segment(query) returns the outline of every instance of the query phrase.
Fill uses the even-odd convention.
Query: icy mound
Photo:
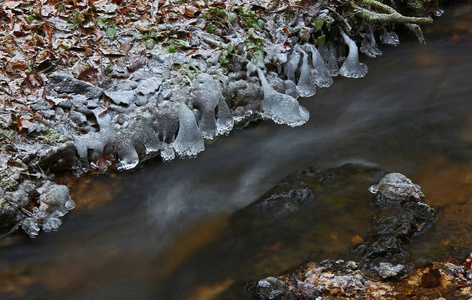
[[[285,124],[294,127],[302,125],[307,122],[309,118],[309,111],[303,107],[301,107],[296,99],[288,95],[279,93],[273,89],[265,77],[261,69],[257,67],[257,73],[262,85],[264,96],[261,106],[261,117],[273,120],[276,124]]]
[[[179,129],[176,140],[171,144],[176,153],[183,157],[194,157],[200,152],[204,150],[204,142],[203,137],[200,131],[196,122],[195,117],[192,111],[183,103],[179,106]]]
[[[75,207],[75,202],[70,197],[68,188],[63,185],[58,185],[49,181],[47,181],[44,185],[37,189],[40,195],[39,200],[39,206],[35,206],[31,211],[23,209],[23,212],[28,216],[19,223],[22,228],[29,236],[34,238],[38,235],[40,230],[47,232],[54,231],[58,229],[62,223],[60,218]]]
[[[234,122],[230,111],[224,99],[218,83],[208,74],[204,73],[198,75],[193,83],[193,94],[195,97],[195,103],[201,113],[201,117],[199,119],[198,124],[204,138],[210,140],[214,138],[218,135],[229,133],[232,130]]]
[[[299,80],[297,85],[297,89],[299,96],[304,97],[309,97],[313,96],[316,92],[316,87],[315,80],[312,78],[311,73],[311,68],[308,62],[308,54],[300,48],[296,49],[301,52],[303,55],[302,61],[302,65],[300,69],[300,75]]]
[[[339,71],[342,76],[350,78],[360,78],[364,77],[367,73],[368,69],[365,64],[359,62],[358,53],[358,48],[355,42],[341,30],[340,32],[345,42],[349,48],[349,54]]]

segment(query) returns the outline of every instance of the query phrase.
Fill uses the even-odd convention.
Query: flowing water
[[[34,240],[19,234],[0,241],[0,298],[5,299],[235,299],[243,297],[237,293],[240,282],[279,273],[308,259],[323,259],[346,251],[352,246],[349,237],[366,232],[368,219],[363,209],[353,209],[349,211],[329,210],[315,221],[319,232],[303,246],[291,245],[291,254],[280,259],[278,253],[286,248],[283,242],[269,249],[275,254],[263,258],[260,265],[249,265],[251,253],[244,257],[232,255],[241,241],[227,242],[223,252],[216,243],[228,227],[229,215],[251,203],[291,172],[312,166],[321,169],[340,166],[347,163],[357,163],[403,173],[422,186],[428,203],[441,213],[435,224],[414,243],[413,250],[420,259],[441,258],[467,248],[471,250],[472,204],[472,31],[471,5],[458,4],[426,29],[427,46],[421,45],[411,38],[395,48],[383,47],[384,56],[376,59],[360,58],[369,65],[369,72],[364,79],[336,78],[333,87],[319,90],[314,97],[301,100],[301,104],[309,109],[311,115],[309,123],[296,129],[264,122],[254,127],[233,131],[229,136],[220,138],[195,159],[174,161],[170,163],[150,162],[135,172],[80,179],[73,189],[73,195],[78,207],[68,215],[58,232],[41,235]],[[330,211],[352,221],[339,223]]]

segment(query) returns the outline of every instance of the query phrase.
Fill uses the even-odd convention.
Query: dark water
[[[420,45],[411,38],[395,48],[383,47],[384,56],[374,60],[362,58],[370,67],[366,78],[357,80],[337,78],[332,88],[319,90],[313,98],[300,101],[311,112],[310,121],[302,127],[290,128],[266,122],[256,127],[233,131],[230,136],[221,138],[195,159],[175,161],[171,163],[150,162],[136,172],[81,180],[75,187],[74,198],[78,205],[65,219],[59,231],[32,239],[19,235],[0,241],[0,285],[1,299],[218,299],[239,298],[237,294],[225,294],[225,290],[234,290],[241,281],[279,273],[310,258],[321,259],[347,251],[351,246],[350,237],[357,232],[361,234],[366,231],[364,210],[353,209],[344,215],[353,222],[330,223],[334,216],[320,216],[316,233],[301,249],[291,249],[290,254],[280,255],[285,245],[273,245],[274,256],[269,255],[256,264],[248,265],[245,258],[235,259],[230,250],[225,258],[220,250],[210,247],[226,229],[229,215],[253,201],[291,172],[313,166],[321,169],[340,166],[346,163],[360,163],[406,174],[423,187],[428,202],[440,212],[440,217],[431,230],[418,239],[414,251],[421,257],[444,257],[458,249],[472,248],[470,233],[472,226],[472,148],[472,30],[471,5],[456,5],[426,30],[427,46]]]

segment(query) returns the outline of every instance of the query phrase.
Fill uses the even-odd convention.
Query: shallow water
[[[318,90],[313,98],[301,100],[301,104],[310,110],[311,120],[302,127],[292,128],[265,122],[255,127],[234,131],[227,137],[220,138],[195,159],[174,161],[170,163],[150,162],[139,170],[124,174],[82,179],[75,187],[73,196],[78,208],[66,217],[59,231],[32,239],[18,235],[0,241],[0,283],[1,299],[223,299],[243,297],[236,293],[222,294],[226,289],[235,290],[239,282],[281,272],[308,259],[325,259],[351,248],[350,236],[367,232],[366,217],[362,209],[349,211],[349,221],[336,223],[331,222],[339,210],[332,209],[315,221],[316,233],[311,241],[292,247],[273,244],[273,255],[265,256],[258,265],[248,265],[249,257],[237,258],[229,249],[226,257],[211,246],[226,231],[229,216],[240,208],[247,206],[291,172],[313,166],[321,169],[340,166],[346,163],[358,163],[403,173],[422,186],[428,203],[437,208],[440,215],[434,226],[413,244],[419,259],[445,257],[472,246],[470,234],[472,205],[472,108],[471,93],[472,55],[471,6],[456,6],[426,30],[427,46],[419,45],[413,38],[395,48],[383,47],[384,56],[376,59],[360,58],[370,66],[365,79],[336,78],[332,88]],[[230,249],[237,249],[236,240],[233,245],[224,245]]]

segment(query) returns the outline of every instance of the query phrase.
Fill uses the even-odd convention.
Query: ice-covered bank
[[[27,24],[10,28],[11,37],[2,36],[2,58],[8,67],[1,72],[5,107],[1,114],[2,137],[14,151],[2,158],[2,203],[11,203],[7,193],[14,193],[32,172],[43,180],[55,172],[55,168],[39,169],[23,156],[18,156],[18,140],[7,136],[19,136],[38,142],[37,136],[44,136],[45,145],[51,144],[51,135],[75,152],[64,166],[78,175],[91,170],[101,171],[133,169],[141,162],[154,157],[169,161],[177,157],[193,157],[204,149],[205,142],[229,133],[236,126],[243,126],[254,120],[266,119],[291,126],[301,126],[309,119],[309,112],[298,103],[297,98],[315,95],[317,89],[330,86],[335,76],[358,78],[365,76],[368,70],[357,50],[371,57],[380,54],[375,39],[382,32],[381,41],[390,45],[395,34],[392,30],[393,24],[403,24],[423,40],[418,24],[430,23],[437,3],[400,2],[387,5],[373,0],[360,0],[336,5],[327,1],[250,1],[190,1],[183,3],[172,1],[157,1],[128,3],[105,1],[95,5],[82,1],[57,5],[47,2],[40,5],[28,3],[9,3],[4,8],[10,12],[5,15],[8,24],[22,24],[25,12],[31,13]],[[21,205],[15,201],[17,216],[24,216]],[[7,213],[7,204],[0,204],[0,212]],[[26,216],[34,213],[31,204],[27,211]]]

